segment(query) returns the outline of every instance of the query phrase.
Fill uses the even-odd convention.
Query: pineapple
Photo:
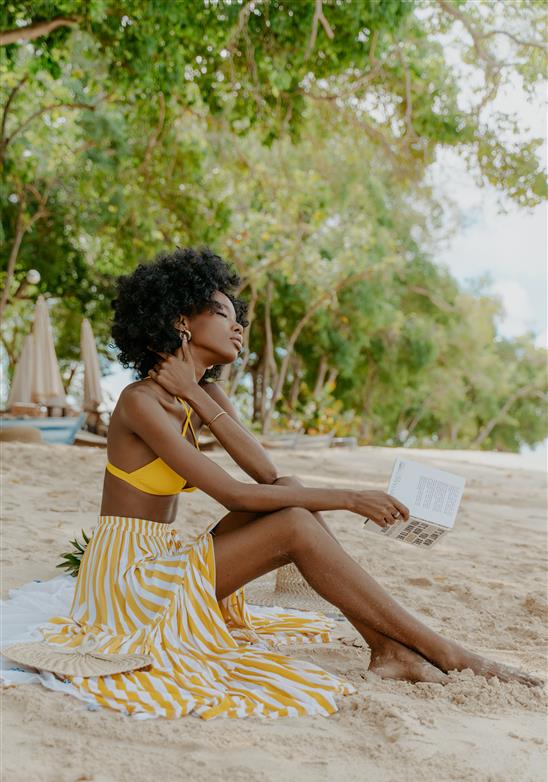
[[[61,562],[55,567],[64,569],[75,578],[78,574],[82,558],[84,554],[86,547],[89,542],[89,538],[83,530],[82,531],[83,542],[78,541],[76,537],[70,542],[73,547],[72,551],[62,554],[61,556],[64,561]]]

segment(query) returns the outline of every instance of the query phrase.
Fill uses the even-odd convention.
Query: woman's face
[[[212,297],[214,303],[211,312],[209,308],[192,317],[182,316],[183,325],[191,331],[192,335],[191,343],[194,350],[200,350],[203,359],[207,365],[232,363],[237,357],[241,349],[243,340],[243,326],[236,321],[236,315],[234,307],[230,299],[224,294],[219,291],[215,291]]]

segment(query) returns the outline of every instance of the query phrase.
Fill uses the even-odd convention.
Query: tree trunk
[[[259,367],[254,367],[251,371],[251,375],[253,386],[253,421],[260,421],[261,402],[260,393]]]
[[[325,302],[334,297],[340,290],[353,283],[365,279],[374,272],[378,272],[378,269],[369,268],[358,273],[351,275],[320,296],[316,301],[311,304],[306,313],[297,324],[287,343],[286,352],[281,364],[277,380],[270,403],[263,422],[262,433],[267,434],[270,428],[273,414],[276,404],[281,395],[285,381],[290,361],[293,354],[295,344],[303,329],[309,321]]]
[[[451,422],[450,426],[449,437],[451,444],[455,444],[457,442],[459,429],[460,429],[460,423],[456,422]]]
[[[360,439],[370,442],[372,434],[372,426],[370,416],[370,408],[376,376],[378,371],[376,366],[372,365],[370,370],[368,370],[367,376],[363,391],[362,400],[362,413],[358,433]]]
[[[300,391],[300,385],[302,377],[302,361],[301,357],[297,355],[294,359],[293,366],[293,379],[288,401],[288,407],[289,411],[293,411],[297,405]]]
[[[70,369],[69,377],[65,380],[63,380],[63,384],[65,393],[68,394],[75,374],[78,368],[78,363],[73,363]]]
[[[519,399],[529,396],[533,396],[540,393],[539,389],[533,384],[528,384],[520,388],[509,397],[499,411],[487,424],[483,426],[475,439],[471,444],[472,448],[479,448],[492,431],[497,424],[509,411],[514,403]]]
[[[0,301],[0,320],[1,320],[9,299],[9,289],[14,273],[16,262],[24,235],[28,232],[37,221],[47,216],[48,212],[46,206],[48,198],[47,190],[44,196],[40,193],[34,185],[26,184],[18,191],[19,203],[19,209],[16,224],[16,229],[14,241],[11,250],[7,265],[5,282]],[[26,204],[25,190],[29,191],[37,200],[38,206],[35,212],[29,220],[25,223],[23,215]]]
[[[13,278],[16,263],[23,237],[26,231],[23,218],[24,201],[22,196],[20,200],[16,224],[15,236],[8,260],[6,271],[6,275],[0,301],[0,320],[1,320],[9,299],[9,293],[11,282]]]
[[[277,367],[274,354],[274,350],[271,319],[271,304],[273,292],[273,281],[269,280],[267,286],[265,302],[264,321],[264,328],[265,340],[263,356],[263,370],[262,385],[261,408],[261,422],[264,423],[268,408],[268,391],[271,386],[271,375],[272,377],[272,382],[276,384],[277,376]]]
[[[259,382],[259,419],[262,425],[264,420],[267,401],[267,379],[268,371],[266,358],[264,353],[258,368],[258,373],[257,377]]]
[[[325,377],[328,367],[327,357],[322,354],[318,368],[316,380],[313,392],[313,399],[318,400],[324,385]]]
[[[402,445],[405,446],[413,432],[426,412],[432,395],[430,394],[424,399],[419,408],[409,423],[406,427],[407,435]]]
[[[339,372],[338,368],[332,367],[329,370],[328,376],[326,381],[326,385],[329,386],[330,391],[334,390],[337,376]]]
[[[240,366],[238,366],[231,379],[229,387],[229,395],[235,393],[246,371],[248,365],[250,352],[249,344],[250,342],[250,331],[253,323],[258,295],[257,288],[252,285],[250,302],[248,307],[247,318],[249,325],[244,331],[243,356]]]

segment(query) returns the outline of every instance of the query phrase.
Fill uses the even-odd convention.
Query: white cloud
[[[501,335],[509,337],[518,336],[530,330],[535,330],[535,319],[532,315],[532,306],[527,290],[513,279],[500,279],[490,286],[489,292],[501,299],[504,310],[504,316],[500,325],[499,331]]]
[[[547,319],[547,301],[546,297],[547,279],[547,244],[548,216],[545,204],[526,211],[506,202],[506,213],[501,213],[498,203],[498,195],[492,187],[479,189],[464,169],[464,164],[453,155],[446,155],[439,159],[432,174],[432,181],[449,194],[463,214],[460,230],[437,255],[437,261],[448,266],[451,272],[461,283],[488,275],[492,281],[492,290],[501,296],[506,310],[506,316],[499,325],[500,333],[509,336],[531,330],[537,335],[546,331]],[[520,322],[523,327],[518,331]]]

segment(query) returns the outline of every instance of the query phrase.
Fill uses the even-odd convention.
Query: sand
[[[347,677],[357,688],[357,694],[340,699],[340,711],[328,718],[217,720],[206,722],[193,718],[139,722],[107,710],[89,711],[81,701],[34,684],[4,688],[2,714],[2,779],[6,782],[139,782],[154,779],[212,782],[360,780],[454,780],[476,782],[536,781],[545,780],[546,698],[542,691],[473,676],[469,671],[452,675],[448,686],[384,681],[367,672],[369,657],[367,647],[347,622],[336,623],[341,639],[332,645],[290,652]],[[346,549],[409,609],[435,629],[491,657],[546,677],[546,598],[545,559],[546,485],[544,473],[517,456],[422,451],[405,453],[464,475],[468,483],[455,531],[428,552],[366,534],[357,515],[341,511],[324,514]],[[2,599],[10,589],[33,579],[50,579],[60,574],[55,566],[71,535],[95,526],[106,454],[99,449],[9,443],[3,446]],[[270,452],[281,475],[295,474],[308,486],[385,488],[396,449],[362,448]],[[225,512],[214,500],[198,491],[182,497],[176,526],[182,534],[198,532]],[[223,451],[208,452],[208,456],[236,476],[249,480]]]

